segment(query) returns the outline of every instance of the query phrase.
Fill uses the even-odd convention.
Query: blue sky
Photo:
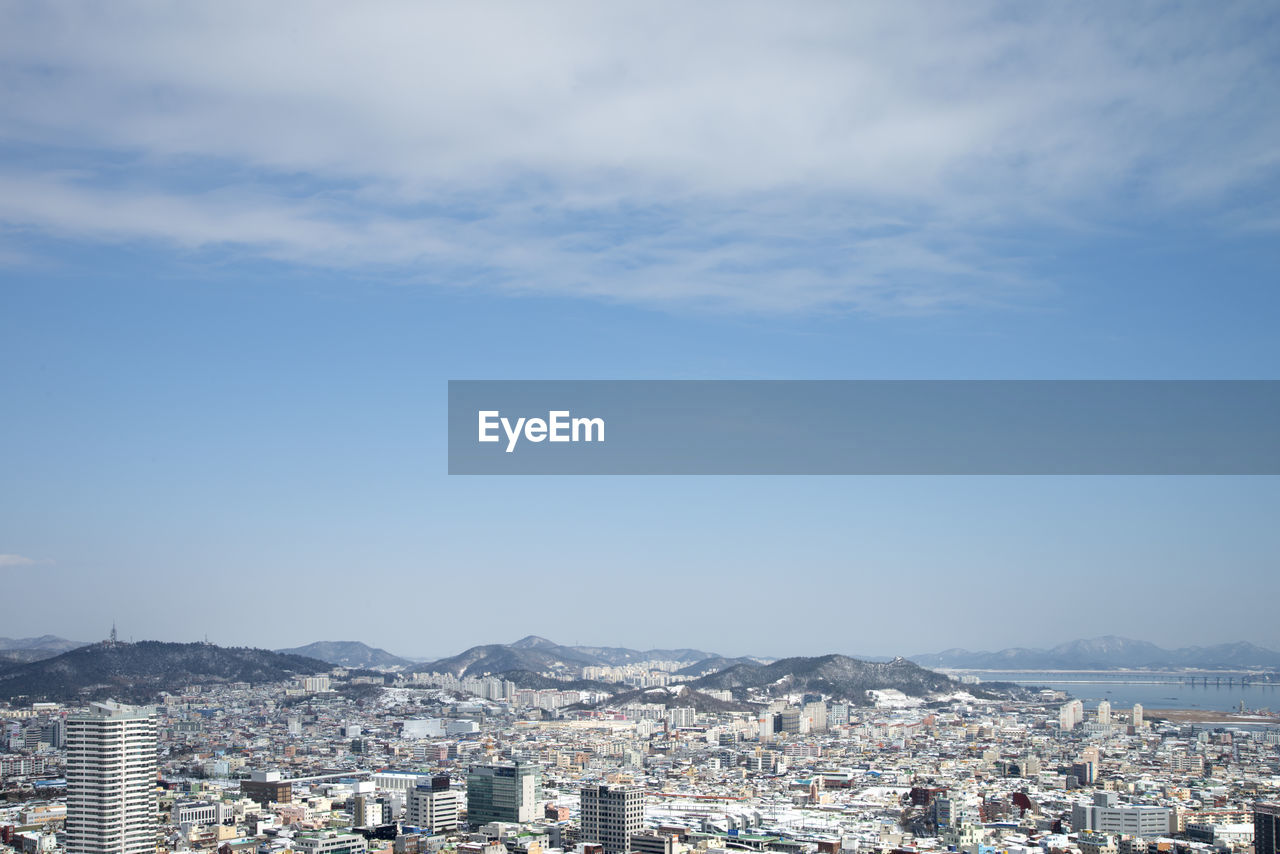
[[[1173,646],[1241,639],[1280,647],[1267,606],[1279,589],[1275,478],[450,478],[445,476],[444,383],[459,378],[1277,378],[1280,141],[1277,17],[1270,5],[814,5],[798,16],[775,6],[451,6],[119,5],[13,4],[0,11],[0,289],[0,590],[34,607],[7,610],[3,633],[100,638],[116,619],[124,635],[280,646],[351,636],[406,654],[429,655],[534,632],[567,642],[700,646],[730,653],[899,652],[1047,644],[1110,632]],[[1207,591],[1222,595],[1217,618],[1203,613]]]

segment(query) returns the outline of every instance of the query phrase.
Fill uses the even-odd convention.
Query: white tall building
[[[66,776],[67,782],[67,811],[65,843],[66,854],[154,854],[158,835],[156,790],[157,768],[157,741],[155,712],[151,707],[135,707],[110,702],[92,704],[88,711],[67,718]]]
[[[1144,727],[1144,721],[1143,708],[1141,704],[1134,704],[1132,711],[1132,720],[1133,726],[1137,729]]]
[[[457,830],[460,802],[458,790],[451,789],[448,776],[440,776],[428,781],[423,779],[408,795],[406,820],[409,825],[430,829],[434,833],[439,833]]]
[[[1063,730],[1072,730],[1083,721],[1083,703],[1079,700],[1072,700],[1064,704],[1060,709],[1060,728]]]
[[[1111,724],[1111,706],[1110,702],[1106,700],[1101,700],[1098,705],[1096,715],[1097,723],[1107,725]]]
[[[696,725],[696,710],[691,707],[675,707],[667,710],[667,716],[669,724],[674,728],[683,727],[688,727]]]

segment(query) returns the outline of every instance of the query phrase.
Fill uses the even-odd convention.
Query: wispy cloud
[[[46,560],[39,560],[16,554],[0,554],[0,568],[23,567],[52,564],[54,561]]]
[[[1280,116],[1259,106],[1280,83],[1270,49],[1277,30],[1267,6],[816,5],[797,10],[751,4],[639,5],[486,6],[225,4],[169,7],[123,3],[97,7],[11,6],[0,12],[0,118],[12,168],[0,173],[0,222],[74,239],[162,241],[186,248],[226,247],[294,263],[382,269],[426,280],[642,302],[710,304],[770,311],[840,306],[877,311],[909,311],[1003,300],[1033,285],[1006,247],[1022,228],[1092,228],[1186,211],[1205,216],[1231,212],[1239,195],[1276,176]]]

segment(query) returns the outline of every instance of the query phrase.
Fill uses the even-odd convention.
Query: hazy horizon
[[[133,636],[117,627],[120,642],[155,641],[177,643],[208,642],[218,646],[235,647],[250,647],[273,650],[296,649],[316,643],[363,643],[370,648],[379,649],[399,657],[420,661],[435,661],[455,656],[472,647],[486,645],[509,645],[528,636],[537,636],[567,647],[626,648],[639,651],[691,649],[732,658],[748,657],[772,660],[796,656],[805,657],[839,654],[854,658],[915,657],[962,649],[971,653],[998,652],[1004,649],[1036,649],[1048,651],[1057,646],[1074,642],[1118,638],[1123,640],[1152,643],[1143,639],[1116,635],[1067,638],[1051,644],[1017,644],[1010,647],[983,649],[959,647],[945,647],[908,653],[898,652],[880,653],[864,650],[826,649],[777,655],[759,651],[751,652],[731,651],[699,645],[671,643],[636,645],[583,641],[567,641],[535,633],[508,640],[491,639],[435,654],[404,651],[357,638],[321,638],[295,643],[274,644],[248,643],[230,639]],[[1239,643],[1249,643],[1276,652],[1280,651],[1265,644],[1247,640],[1234,639],[1176,646],[1155,645],[1171,651],[1191,647],[1209,647]],[[52,632],[26,636],[31,639],[48,636],[79,643],[92,644],[108,638],[90,639],[69,637]],[[10,636],[3,636],[7,639],[18,639]]]

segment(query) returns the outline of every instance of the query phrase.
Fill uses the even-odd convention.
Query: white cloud
[[[191,248],[232,245],[286,261],[345,266],[397,266],[429,277],[629,300],[710,302],[768,310],[838,305],[893,311],[996,299],[1025,283],[1018,267],[985,247],[991,235],[1030,224],[1078,229],[1177,210],[1216,210],[1276,171],[1280,117],[1261,108],[1277,84],[1260,6],[861,4],[482,5],[229,3],[173,6],[121,3],[97,6],[13,5],[0,12],[3,139],[25,158],[1,178],[0,221],[63,235],[104,240],[160,239]]]

